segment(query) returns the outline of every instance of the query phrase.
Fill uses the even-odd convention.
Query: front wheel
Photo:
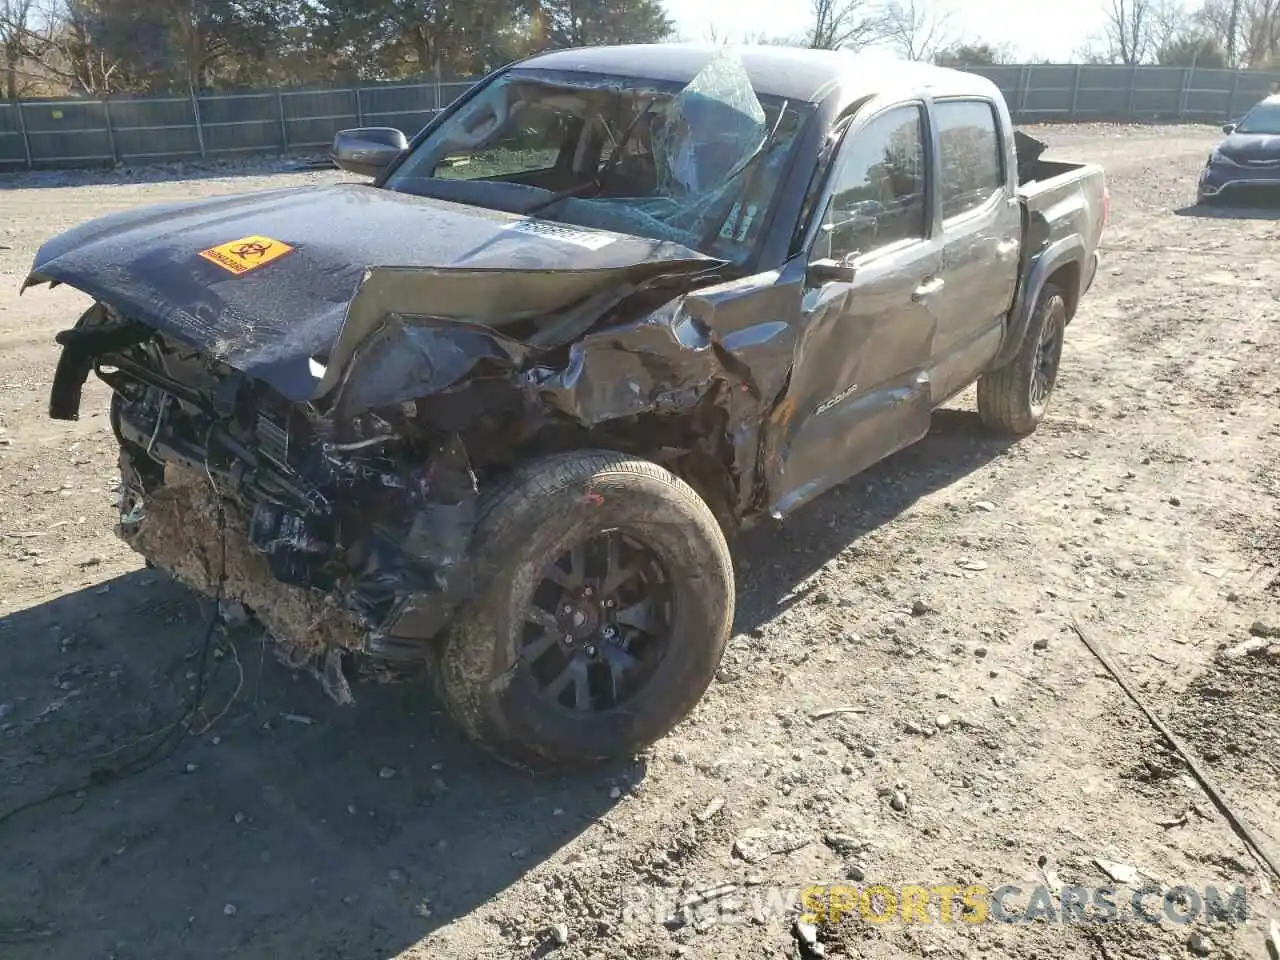
[[[1050,283],[1043,286],[1021,348],[1009,365],[980,377],[977,386],[977,405],[981,420],[988,429],[1004,434],[1025,435],[1034,432],[1043,417],[1056,382],[1062,353],[1067,317],[1066,301],[1059,287]]]
[[[479,591],[434,650],[434,681],[447,709],[473,740],[509,763],[532,769],[555,769],[629,757],[663,736],[692,710],[713,678],[729,635],[734,609],[734,580],[727,543],[711,510],[687,484],[656,464],[611,452],[587,451],[548,457],[520,469],[507,484],[487,496],[472,547]]]

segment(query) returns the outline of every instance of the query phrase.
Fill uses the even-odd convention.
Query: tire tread
[[[478,570],[475,599],[460,610],[448,634],[432,645],[431,674],[436,693],[452,719],[475,743],[513,765],[540,770],[577,765],[579,759],[552,756],[494,722],[483,701],[488,685],[477,654],[493,648],[494,638],[485,615],[486,599],[500,588],[498,572],[522,564],[544,564],[545,557],[513,557],[513,547],[567,491],[580,491],[585,482],[604,479],[624,484],[637,482],[658,484],[675,515],[713,552],[707,560],[728,572],[730,589],[723,603],[723,636],[711,639],[720,648],[713,652],[717,663],[733,619],[732,562],[721,528],[709,506],[687,483],[654,462],[607,450],[586,450],[553,455],[519,466],[482,496],[471,554]],[[680,692],[673,690],[673,700],[681,702]]]
[[[1043,415],[1038,416],[1031,410],[1030,395],[1031,366],[1035,363],[1040,334],[1045,323],[1054,299],[1063,299],[1063,294],[1056,284],[1048,283],[1042,289],[1022,347],[1012,361],[1001,368],[983,375],[977,382],[977,407],[982,424],[992,432],[1015,436],[1029,435],[1036,430]]]

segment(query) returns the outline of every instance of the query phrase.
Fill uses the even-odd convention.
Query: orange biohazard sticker
[[[198,255],[234,274],[240,275],[265,265],[291,252],[294,248],[288,244],[262,236],[250,236],[204,250]]]

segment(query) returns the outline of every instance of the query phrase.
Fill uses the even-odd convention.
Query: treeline
[[[1175,0],[1108,0],[1105,30],[1079,53],[1083,61],[1096,63],[1149,64],[1186,67],[1264,69],[1280,69],[1280,0],[1205,0],[1198,4]]]
[[[529,54],[557,47],[679,39],[661,0],[0,0],[0,98],[46,95],[184,92],[232,88],[367,82],[440,76],[444,79],[472,77]],[[890,47],[906,58],[988,63],[1005,59],[1005,52],[984,44],[960,44],[946,0],[809,0],[809,26],[797,36],[711,35],[691,39],[795,45],[831,49]],[[732,21],[732,6],[725,6],[725,20]]]
[[[40,95],[187,92],[217,89],[387,81],[408,78],[470,78],[531,53],[558,47],[678,39],[662,0],[0,0],[0,97],[10,99]],[[1280,67],[1280,0],[1108,0],[1106,28],[1076,55],[1084,62],[1254,68]],[[962,66],[1011,62],[1011,51],[983,42],[966,42],[956,29],[952,0],[809,0],[809,28],[796,36],[708,35],[702,40],[788,44],[830,49],[890,48],[905,58]],[[1034,51],[1036,37],[1023,44]]]
[[[659,0],[0,0],[0,96],[11,98],[60,91],[97,94],[389,80],[405,77],[471,77],[541,49],[576,45],[665,40],[674,28]]]

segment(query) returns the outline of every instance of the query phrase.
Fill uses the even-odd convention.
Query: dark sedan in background
[[[1211,153],[1199,180],[1198,200],[1203,203],[1211,203],[1228,197],[1243,199],[1280,199],[1280,95],[1273,95],[1257,104],[1238,122],[1224,125],[1223,130],[1228,135]]]

